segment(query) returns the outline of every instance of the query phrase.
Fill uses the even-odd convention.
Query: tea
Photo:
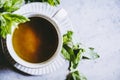
[[[56,29],[55,29],[53,24],[52,24],[47,20],[43,18],[39,17],[29,17],[30,21],[25,23],[23,23],[19,25],[18,24],[18,28],[16,28],[13,34],[12,41],[13,46],[16,53],[16,54],[24,60],[32,63],[38,63],[43,62],[47,60],[53,56],[57,48],[58,44],[58,35]]]

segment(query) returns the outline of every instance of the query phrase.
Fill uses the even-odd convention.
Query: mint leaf
[[[3,14],[3,16],[4,18],[16,23],[23,23],[27,21],[29,21],[29,19],[21,15],[9,13],[7,13]]]
[[[73,32],[72,31],[68,31],[67,33],[63,35],[63,44],[62,51],[61,51],[63,56],[64,56],[65,59],[69,61],[69,71],[70,71],[69,75],[68,75],[66,80],[87,80],[87,79],[84,75],[80,74],[79,73],[78,69],[76,72],[76,69],[78,66],[81,59],[95,59],[99,58],[99,56],[94,50],[94,48],[91,48],[91,47],[87,49],[81,47],[81,44],[73,44],[72,40]]]
[[[87,80],[87,79],[84,75],[80,74],[78,70],[70,73],[68,74],[70,75],[68,75],[66,80]]]
[[[0,0],[0,8],[2,8],[6,0]]]
[[[70,70],[72,70],[76,69],[82,57],[82,53],[83,54],[85,50],[79,47],[78,44],[77,45],[73,45],[74,58],[74,60],[71,60]],[[76,48],[76,46],[77,46],[77,47]]]
[[[0,14],[0,35],[4,38],[5,38],[7,34],[11,34],[11,30],[12,26],[16,26],[18,24],[23,23],[27,21],[29,21],[29,19],[23,16],[15,14],[9,13],[4,13]]]
[[[69,46],[65,44],[64,43],[63,48],[69,53],[70,57],[70,61],[74,60],[75,58],[75,56],[72,48]]]
[[[63,36],[63,44],[69,44],[67,43],[72,42],[72,38],[73,32],[72,31],[68,31],[66,35],[65,33]]]
[[[67,33],[63,35],[63,46],[62,53],[65,59],[69,60],[70,61],[70,65],[69,69],[72,70],[76,69],[76,68],[78,65],[80,61],[81,57],[81,55],[84,51],[84,49],[80,48],[79,44],[74,45],[72,41],[72,37],[73,33],[72,31],[68,31]]]
[[[0,24],[1,22],[0,27],[0,34],[4,39],[6,37],[7,33],[10,34],[11,32],[11,28],[12,24],[11,21],[10,21],[6,19],[2,16],[0,16]],[[7,26],[6,27],[6,25],[7,25]]]
[[[62,54],[65,59],[70,61],[70,55],[64,47],[63,46],[61,53],[62,51]]]
[[[55,4],[55,6],[59,4],[60,4],[60,0],[42,0],[46,2],[47,2],[51,5],[54,6]]]
[[[18,9],[24,4],[24,0],[1,0],[0,3],[0,12],[12,12]]]
[[[31,2],[46,2],[53,6],[56,6],[60,4],[60,0],[25,0],[26,3]]]
[[[91,59],[89,60],[93,59],[92,60],[96,59],[100,57],[97,52],[94,51],[94,48],[90,47],[90,49],[89,47],[87,51],[85,54],[84,53],[82,58],[85,59]]]

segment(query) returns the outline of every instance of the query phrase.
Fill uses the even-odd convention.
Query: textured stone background
[[[80,42],[84,44],[86,46],[90,46],[94,47],[99,54],[100,54],[100,58],[94,61],[82,61],[79,66],[79,68],[80,72],[84,74],[88,79],[89,80],[120,80],[120,0],[62,0],[60,7],[63,7],[68,13],[68,15],[71,21],[74,26],[75,31],[76,31],[75,35],[77,36],[78,42]],[[16,70],[8,64],[4,58],[4,57],[0,52],[0,80],[64,80],[65,78],[66,77],[68,64],[65,65],[55,72],[47,75],[35,76],[31,76],[18,71],[19,70]]]

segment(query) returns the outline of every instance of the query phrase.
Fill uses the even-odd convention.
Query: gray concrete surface
[[[82,43],[86,46],[90,46],[95,48],[98,53],[100,54],[100,58],[94,61],[81,61],[80,65],[79,66],[79,71],[85,75],[88,79],[89,80],[120,80],[120,0],[62,0],[60,6],[64,8],[68,13],[68,15],[71,21],[74,26],[75,32],[76,37],[77,35],[77,40]],[[65,80],[65,79],[67,72],[68,63],[66,61],[66,65],[63,66],[58,70],[53,73],[45,75],[37,76],[33,76],[27,75],[16,70],[8,64],[5,60],[3,55],[0,55],[0,80]]]

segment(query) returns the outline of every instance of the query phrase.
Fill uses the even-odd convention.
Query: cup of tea
[[[42,14],[36,13],[28,13],[22,14],[25,16],[29,18],[30,20],[30,21],[23,23],[19,24],[17,27],[13,27],[12,29],[12,33],[11,35],[7,35],[6,42],[7,47],[10,55],[14,60],[15,61],[20,64],[26,67],[34,68],[38,68],[39,67],[44,66],[51,63],[57,56],[61,51],[62,45],[62,36],[60,28],[58,24],[55,20],[56,15],[58,18],[63,11],[64,10],[59,10],[54,16],[50,17],[47,16]]]

